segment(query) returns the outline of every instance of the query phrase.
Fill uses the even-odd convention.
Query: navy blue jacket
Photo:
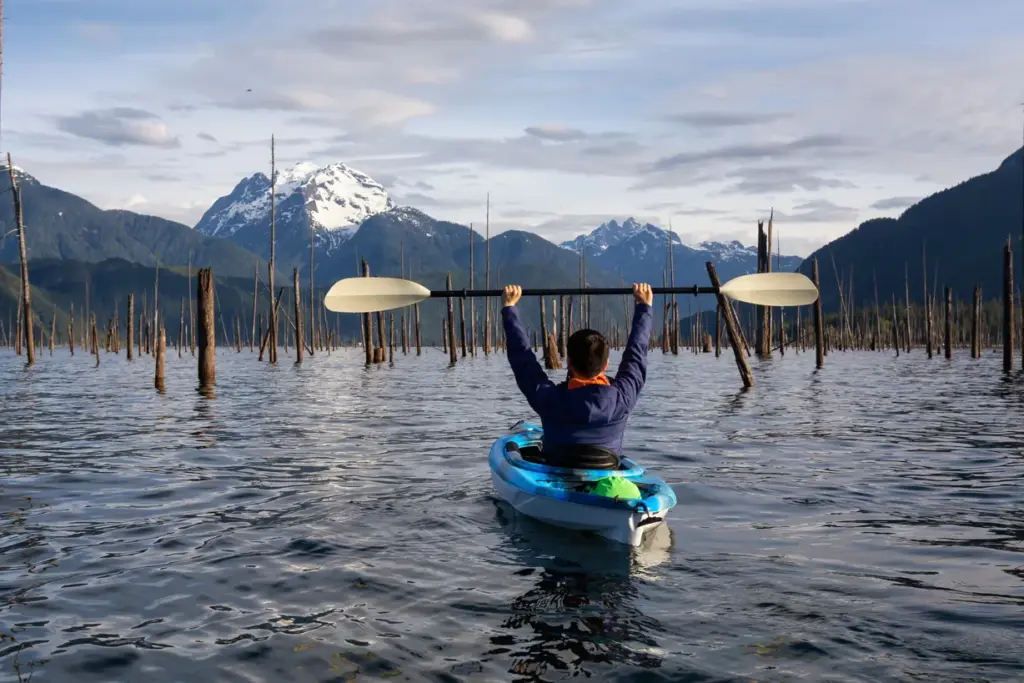
[[[646,380],[647,356],[652,324],[652,307],[641,303],[636,305],[630,334],[617,373],[608,385],[588,385],[568,390],[567,381],[556,384],[550,380],[531,347],[528,337],[514,306],[502,307],[508,359],[518,386],[540,419],[544,431],[543,442],[546,451],[563,444],[585,444],[601,446],[621,455],[622,440],[628,417]]]

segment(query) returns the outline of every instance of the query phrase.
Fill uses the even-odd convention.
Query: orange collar
[[[593,378],[587,379],[572,377],[568,378],[568,389],[570,390],[592,385],[599,385],[610,386],[610,382],[605,374],[602,373]]]

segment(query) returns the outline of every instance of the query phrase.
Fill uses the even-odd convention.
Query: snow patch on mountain
[[[321,167],[309,162],[301,162],[289,168],[278,170],[274,195],[275,220],[282,225],[303,218],[312,227],[320,245],[329,251],[351,237],[366,218],[393,209],[395,205],[382,185],[365,174],[342,163],[336,163]],[[268,176],[258,172],[240,182],[231,193],[215,202],[195,227],[197,231],[210,236],[230,237],[239,230],[255,223],[269,224],[271,207],[271,184]]]
[[[746,260],[744,259],[754,258],[756,263],[757,251],[756,247],[747,247],[738,241],[734,240],[727,243],[712,241],[704,241],[695,246],[696,249],[710,254],[717,261]]]
[[[582,251],[586,254],[593,255],[598,254],[640,235],[646,234],[667,243],[669,232],[649,223],[643,225],[633,217],[629,217],[620,224],[615,219],[602,224],[590,233],[578,236],[572,240],[562,242],[559,246],[577,252]],[[673,244],[682,244],[678,234],[672,233],[672,240]]]

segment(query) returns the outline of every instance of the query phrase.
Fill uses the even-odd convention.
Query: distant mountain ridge
[[[970,301],[975,285],[980,285],[985,300],[1002,297],[1003,249],[1008,237],[1013,241],[1016,281],[1021,279],[1024,187],[1024,149],[1018,149],[1003,160],[994,170],[976,176],[917,201],[897,218],[873,218],[812,253],[800,267],[800,271],[810,276],[812,260],[818,260],[823,306],[831,310],[839,308],[837,279],[843,282],[848,294],[852,282],[854,302],[858,306],[874,307],[876,285],[881,305],[895,297],[903,302],[908,288],[912,303],[923,303],[925,290],[942,300],[945,285],[951,287],[955,298]]]
[[[228,241],[204,236],[181,224],[161,218],[122,210],[103,210],[78,196],[44,184],[22,169],[15,167],[15,175],[21,194],[27,249],[30,260],[57,259],[96,262],[111,258],[117,258],[146,265],[186,265],[190,258],[197,267],[214,264],[225,275],[240,275],[253,272],[257,259],[256,255]],[[0,236],[0,263],[17,261],[18,257],[18,241],[13,233],[16,227],[10,191],[11,187],[7,165],[0,167]]]

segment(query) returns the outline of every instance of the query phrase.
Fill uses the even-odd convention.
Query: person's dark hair
[[[566,351],[568,359],[572,367],[578,374],[587,379],[595,377],[601,373],[608,361],[609,351],[607,343],[603,335],[592,329],[582,329],[573,333],[568,339],[566,345]]]

